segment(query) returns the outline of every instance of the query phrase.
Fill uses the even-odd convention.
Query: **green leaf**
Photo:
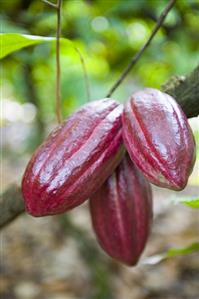
[[[197,242],[198,243],[194,243],[187,247],[183,248],[173,248],[168,250],[165,254],[165,258],[170,257],[174,257],[174,256],[190,254],[194,252],[199,251],[199,243]]]
[[[180,198],[173,200],[177,203],[181,203],[185,205],[195,209],[199,208],[199,198],[191,198],[187,199],[181,198],[181,199]]]
[[[158,255],[151,256],[142,260],[141,263],[143,265],[153,265],[157,264],[162,261],[168,258],[178,256],[190,254],[195,252],[199,251],[199,242],[196,242],[187,247],[181,248],[172,248],[167,251],[167,252],[160,254],[156,254]]]
[[[46,42],[51,42],[57,40],[53,37],[47,37],[39,36],[29,35],[14,33],[7,33],[3,34],[4,33],[0,34],[0,46],[1,44],[0,53],[0,59],[3,58],[9,54],[16,51],[29,46]],[[60,39],[62,45],[65,46],[72,46],[72,42],[70,40],[63,38]]]
[[[193,208],[199,208],[199,198],[194,198],[196,199],[191,199],[183,200],[182,203]]]

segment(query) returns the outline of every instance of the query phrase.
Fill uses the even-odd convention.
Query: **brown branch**
[[[176,1],[177,0],[170,0],[168,4],[158,19],[156,24],[150,36],[146,42],[140,49],[133,57],[128,65],[121,75],[111,88],[106,97],[110,97],[113,93],[119,86],[121,84],[128,74],[132,69],[143,53],[148,47],[150,44],[152,40],[160,28],[169,12],[174,5]]]
[[[24,204],[23,202],[21,193],[20,188],[14,185],[12,186],[11,186],[1,195],[0,200],[0,228],[4,227],[6,225],[16,218],[19,215],[23,212],[24,212]]]
[[[172,78],[162,89],[172,95],[176,96],[177,101],[182,107],[186,115],[190,118],[199,115],[199,65],[192,73],[185,78],[180,78],[173,80]],[[0,228],[2,228],[13,220],[24,211],[24,206],[20,188],[14,186],[10,186],[3,194],[0,199]]]
[[[178,102],[182,108],[188,118],[195,117],[199,115],[199,64],[196,68],[189,76],[185,77],[175,77],[170,79],[162,88],[163,90],[175,98]]]

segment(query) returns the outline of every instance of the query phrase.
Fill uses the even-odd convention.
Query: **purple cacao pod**
[[[123,126],[123,135],[124,143],[132,160],[150,182],[158,186],[176,190],[182,190],[187,184],[188,178],[192,171],[195,160],[195,143],[193,135],[187,119],[184,113],[178,104],[171,96],[156,89],[147,88],[134,94],[125,106],[122,118]]]
[[[111,175],[97,192],[90,197],[90,209],[93,227],[101,247],[112,257],[128,265],[135,265],[144,249],[149,234],[152,218],[152,194],[150,185],[141,173],[136,167],[130,159],[128,155],[126,155],[113,174]]]
[[[51,133],[47,139],[35,152],[26,169],[22,182],[22,191],[27,212],[34,216],[42,216],[62,213],[79,205],[85,201],[89,196],[99,188],[119,163],[123,155],[121,116],[123,107],[113,100],[109,99],[104,99],[86,104],[73,114],[60,126],[55,131]]]

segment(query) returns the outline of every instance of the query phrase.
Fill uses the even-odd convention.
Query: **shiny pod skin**
[[[124,143],[132,160],[150,182],[158,186],[176,190],[181,190],[185,188],[188,178],[192,171],[195,160],[195,143],[194,138],[186,117],[184,113],[178,104],[171,96],[156,89],[147,88],[134,94],[125,106],[122,118],[123,126],[123,135]]]
[[[30,161],[25,171],[22,182],[22,191],[27,212],[34,216],[42,216],[62,213],[79,205],[85,201],[89,196],[99,188],[113,171],[119,163],[123,155],[121,117],[123,106],[111,99],[104,99],[92,102],[83,106],[69,117],[66,121],[50,134],[46,141],[37,149]]]
[[[107,254],[125,264],[133,266],[137,263],[140,256],[144,249],[149,233],[152,220],[152,194],[150,185],[128,156],[126,155],[115,171],[106,181],[102,186],[90,199],[90,210],[93,227],[100,244]]]

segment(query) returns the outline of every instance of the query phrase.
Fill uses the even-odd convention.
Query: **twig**
[[[43,2],[56,9],[57,11],[57,19],[56,38],[56,82],[55,101],[55,107],[57,120],[59,124],[62,122],[61,109],[61,76],[60,57],[60,46],[61,26],[61,12],[62,0],[57,0],[57,4],[55,4],[47,0],[43,0]]]
[[[60,45],[61,25],[61,0],[58,0],[57,4],[55,4],[47,0],[43,0],[43,2],[44,2],[52,7],[57,9],[57,25],[56,44],[56,93],[56,113],[58,122],[61,123],[62,119],[61,118],[61,94],[60,89],[61,91],[60,84]],[[85,86],[87,98],[87,101],[90,101],[90,90],[88,77],[85,64],[84,59],[79,49],[75,47],[74,48],[75,50],[78,54],[82,65],[84,78],[85,82]]]
[[[44,0],[42,1],[52,7],[57,9],[57,4],[55,4],[47,0]]]
[[[62,119],[61,114],[61,85],[60,81],[61,77],[60,58],[60,44],[61,26],[61,8],[62,0],[58,0],[57,5],[57,23],[56,42],[56,112],[58,123],[61,123]]]
[[[84,78],[85,84],[86,93],[87,97],[87,101],[90,101],[90,90],[88,77],[86,67],[83,56],[82,55],[79,49],[75,47],[74,48],[75,50],[78,54],[82,65]]]
[[[161,26],[165,19],[167,15],[171,9],[174,5],[176,1],[177,0],[170,0],[168,4],[158,19],[156,24],[149,38],[146,42],[140,49],[133,57],[128,65],[119,78],[115,83],[110,90],[107,95],[107,97],[110,97],[113,93],[119,86],[123,81],[136,63],[139,59],[145,50],[150,44],[152,40]]]

